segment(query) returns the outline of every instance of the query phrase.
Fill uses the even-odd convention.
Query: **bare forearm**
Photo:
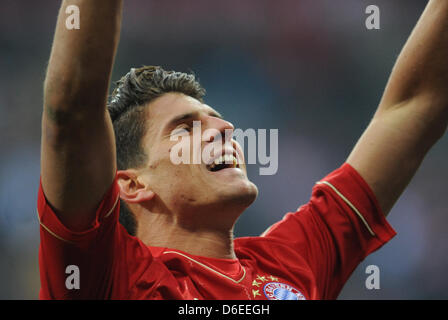
[[[447,88],[448,82],[448,1],[444,0],[430,0],[420,19],[403,49],[395,65],[387,86],[380,106],[380,110],[399,105],[418,96],[420,100],[428,102],[423,108],[429,107],[435,109],[439,108],[438,112],[445,112],[448,105],[448,92]]]
[[[446,131],[448,119],[448,0],[431,0],[425,10],[402,51],[393,70],[380,105],[372,121],[361,137],[347,160],[361,175],[372,189],[383,211],[387,215],[415,174],[427,153],[430,149]]]
[[[62,3],[59,14],[44,89],[44,106],[53,109],[48,111],[48,115],[56,117],[59,111],[64,113],[75,107],[77,111],[82,112],[82,108],[88,108],[93,112],[92,108],[97,108],[101,111],[105,110],[107,95],[112,67],[119,40],[122,6],[122,0],[66,0]],[[75,5],[79,8],[80,16],[80,29],[67,29],[66,22],[68,15],[65,11],[69,5]]]

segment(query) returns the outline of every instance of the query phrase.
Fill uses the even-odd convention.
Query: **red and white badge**
[[[305,296],[301,292],[295,288],[287,284],[276,282],[269,282],[264,286],[263,291],[268,300],[306,300]]]

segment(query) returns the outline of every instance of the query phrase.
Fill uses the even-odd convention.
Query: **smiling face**
[[[167,93],[148,104],[148,130],[142,141],[145,151],[148,156],[147,164],[139,172],[140,180],[156,194],[150,209],[153,213],[167,211],[172,214],[176,220],[193,228],[198,225],[215,225],[221,227],[231,227],[239,216],[256,198],[258,191],[255,185],[248,180],[243,151],[237,142],[231,139],[232,124],[222,119],[220,115],[215,110],[193,98],[179,93]],[[184,151],[189,151],[189,164],[182,163],[178,164],[173,163],[171,154],[180,148]],[[200,143],[193,143],[193,135],[197,128],[193,129],[193,121],[200,121],[201,137],[204,132],[212,133],[203,136]],[[213,151],[209,153],[211,162],[194,162],[193,155],[197,154],[199,160],[204,149]],[[216,135],[219,131],[221,135],[221,141]],[[225,158],[227,153],[227,163],[221,163]],[[174,134],[180,139],[173,139]],[[230,134],[225,135],[226,129]]]

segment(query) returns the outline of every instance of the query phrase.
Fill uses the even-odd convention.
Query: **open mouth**
[[[229,168],[240,168],[237,158],[233,155],[222,155],[214,160],[214,162],[209,165],[207,165],[207,169],[210,171],[214,172]]]

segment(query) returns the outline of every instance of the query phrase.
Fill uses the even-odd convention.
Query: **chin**
[[[231,202],[240,206],[246,208],[252,204],[256,199],[258,195],[258,189],[255,184],[247,180],[246,182],[228,187],[226,191],[221,193],[221,200],[225,200],[227,202]]]

